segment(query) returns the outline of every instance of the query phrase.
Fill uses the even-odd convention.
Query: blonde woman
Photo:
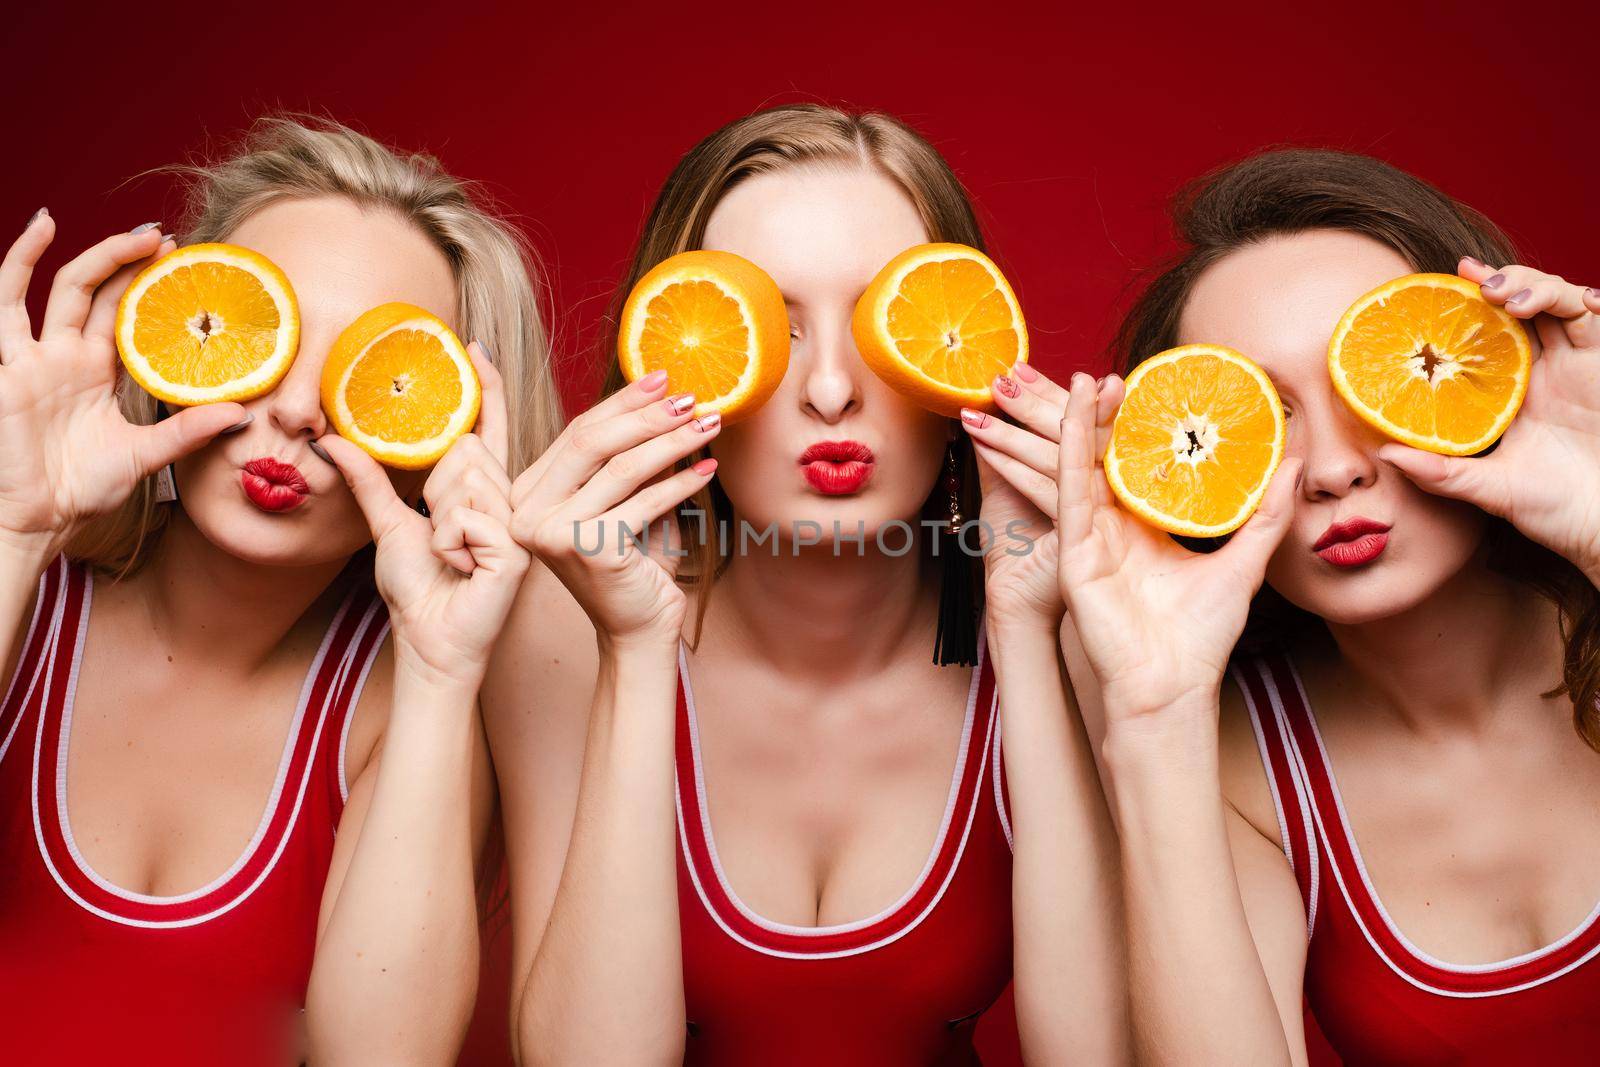
[[[893,117],[792,106],[758,113],[719,130],[686,155],[657,199],[627,281],[687,247],[732,250],[767,270],[785,294],[793,337],[790,364],[777,394],[748,419],[725,429],[659,374],[610,388],[516,484],[515,534],[549,566],[530,579],[485,690],[485,712],[501,777],[512,879],[516,1030],[524,1063],[972,1063],[974,1028],[1015,974],[1023,1049],[1043,1062],[1117,1063],[1124,1035],[1109,827],[1089,750],[1062,684],[1057,633],[1062,617],[1048,520],[985,468],[981,515],[992,530],[1029,529],[1036,544],[996,543],[986,557],[935,561],[929,527],[980,514],[974,456],[954,421],[919,409],[872,375],[851,342],[850,314],[869,280],[899,251],[933,239],[983,243],[965,192],[935,148]],[[679,557],[615,548],[619,523],[637,530],[696,495],[709,521],[684,523]],[[967,582],[983,588],[986,633],[962,632]],[[740,551],[739,522],[777,531],[777,541]],[[894,551],[896,526],[918,530],[913,551]],[[826,532],[820,545],[796,534],[806,521]],[[715,527],[734,523],[725,553]]]
[[[299,296],[303,329],[295,365],[274,392],[242,403],[197,407],[158,421],[152,400],[125,385],[117,397],[111,327],[118,297],[140,265],[177,243],[152,223],[100,242],[59,271],[41,322],[29,323],[23,303],[32,269],[55,234],[48,212],[33,216],[0,267],[0,652],[10,682],[0,716],[0,1001],[6,1005],[8,1058],[17,1062],[442,1063],[454,1056],[472,1008],[477,969],[474,857],[484,842],[494,791],[475,700],[490,646],[526,566],[526,555],[506,534],[508,469],[548,442],[558,417],[526,255],[511,231],[425,156],[401,157],[343,126],[262,121],[234,157],[192,172],[194,217],[183,241],[229,241],[258,250],[284,269]],[[319,375],[333,338],[366,308],[395,299],[431,308],[468,339],[486,392],[482,422],[429,473],[391,474],[330,430],[319,402]],[[263,461],[294,471],[295,508],[267,510],[243,490],[245,466]],[[448,483],[470,491],[428,516],[412,506]],[[154,475],[169,464],[177,501],[158,502]]]

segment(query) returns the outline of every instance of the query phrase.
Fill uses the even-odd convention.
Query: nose
[[[309,347],[303,337],[300,349],[287,375],[268,397],[268,418],[285,435],[292,438],[304,436],[315,438],[324,435],[328,429],[328,422],[321,403],[321,372],[327,347]]]
[[[861,374],[867,371],[857,351],[849,327],[848,316],[841,321],[810,333],[802,347],[802,381],[800,399],[806,413],[828,424],[835,424],[859,409],[862,403]]]
[[[1299,439],[1291,442],[1304,459],[1301,492],[1309,501],[1341,499],[1355,489],[1373,486],[1378,476],[1379,466],[1375,453],[1383,441],[1380,436],[1334,398],[1310,410],[1298,414],[1292,425],[1291,436]]]

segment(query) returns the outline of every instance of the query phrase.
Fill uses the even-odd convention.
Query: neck
[[[1505,715],[1522,715],[1529,693],[1544,693],[1561,679],[1561,659],[1555,606],[1526,585],[1495,573],[1476,559],[1427,600],[1400,614],[1357,625],[1327,625],[1339,653],[1341,672],[1367,701],[1391,712],[1407,727],[1419,733],[1482,729]]]
[[[148,565],[128,582],[148,616],[148,622],[157,639],[177,657],[247,674],[267,665],[293,629],[330,586],[347,561],[339,560],[303,567],[273,567],[243,561],[212,544],[180,509],[175,512]]]
[[[708,629],[787,675],[845,677],[882,670],[884,664],[915,649],[926,656],[931,648],[938,593],[932,569],[919,549],[895,557],[875,551],[869,538],[866,551],[859,556],[853,543],[844,545],[836,556],[828,544],[803,548],[797,556],[790,544],[779,545],[776,554],[763,550],[735,556],[716,584],[707,613]]]

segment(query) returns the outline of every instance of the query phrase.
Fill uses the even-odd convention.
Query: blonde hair
[[[672,172],[655,201],[609,315],[600,357],[608,368],[600,391],[604,397],[627,385],[616,357],[618,322],[625,297],[644,274],[671,255],[700,247],[712,212],[731,189],[751,177],[795,166],[860,167],[874,170],[896,182],[915,207],[931,241],[962,243],[983,250],[984,242],[969,196],[939,151],[903,121],[881,112],[853,113],[829,106],[802,103],[759,111],[720,128],[689,151]],[[686,584],[705,586],[697,604],[696,642],[715,577],[727,566],[715,536],[697,536],[701,528],[681,519],[688,555],[679,577]],[[974,455],[965,434],[956,434],[953,445],[961,473],[961,514],[976,517],[979,497]],[[714,480],[694,498],[694,506],[716,523],[732,518],[732,504]],[[965,575],[973,590],[973,602],[981,606],[981,559],[973,558]],[[945,497],[937,490],[928,510],[934,510]]]
[[[551,368],[548,339],[539,304],[542,287],[534,256],[520,232],[493,212],[481,191],[445,172],[431,155],[397,153],[361,133],[331,120],[271,115],[255,121],[234,153],[216,163],[164,168],[188,181],[186,217],[180,244],[226,240],[248,217],[270,204],[290,199],[332,196],[395,212],[432,240],[449,263],[457,285],[458,323],[462,336],[486,344],[505,383],[508,406],[511,474],[519,473],[559,432],[562,416]],[[154,477],[147,478],[122,508],[88,525],[69,548],[70,554],[106,571],[125,575],[144,563],[166,524],[167,511],[156,503]],[[126,378],[117,391],[120,406],[129,420],[148,425],[156,420],[157,402]]]

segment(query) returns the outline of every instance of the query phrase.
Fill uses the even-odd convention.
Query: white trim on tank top
[[[306,677],[267,806],[253,838],[239,858],[225,873],[197,890],[175,896],[155,896],[124,890],[103,879],[86,863],[72,838],[66,800],[65,766],[68,753],[70,719],[88,624],[92,584],[86,580],[85,597],[62,718],[56,779],[57,801],[62,832],[70,855],[80,872],[107,893],[135,903],[177,906],[215,891],[236,875],[256,853],[275,814],[312,691],[334,637],[350,606],[348,598],[341,606],[323,638]],[[224,904],[204,914],[172,920],[141,920],[107,911],[83,899],[66,882],[54,864],[44,838],[39,807],[39,771],[45,716],[41,714],[35,743],[32,800],[36,840],[42,860],[60,889],[80,907],[102,918],[130,926],[153,929],[168,929],[199,925],[234,909],[248,899],[273,871],[293,834],[311,777],[317,765],[316,756],[331,700],[349,673],[352,650],[370,623],[370,616],[359,625],[344,653],[323,701],[288,821],[267,864],[249,886]],[[58,631],[51,643],[51,674],[60,637]]]

